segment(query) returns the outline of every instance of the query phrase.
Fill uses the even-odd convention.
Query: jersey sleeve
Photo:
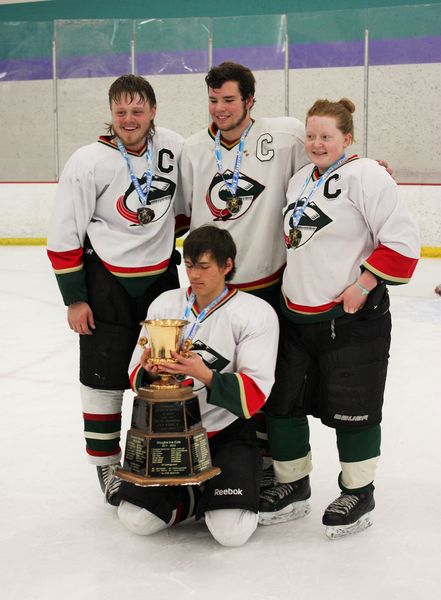
[[[83,245],[86,234],[86,230],[94,211],[96,200],[96,192],[93,172],[81,169],[79,157],[74,154],[66,165],[58,183],[54,209],[52,216],[48,234],[47,253],[50,260],[65,304],[68,305],[78,301],[87,301],[87,295],[83,265]]]
[[[211,387],[208,391],[207,402],[226,409],[239,417],[248,419],[264,405],[273,385],[279,333],[279,325],[275,311],[262,300],[263,306],[262,312],[246,320],[247,325],[241,333],[237,346],[235,373],[224,373],[214,372]]]
[[[360,268],[369,270],[384,283],[395,285],[408,283],[416,267],[420,253],[420,240],[418,228],[413,218],[405,205],[399,198],[397,185],[384,168],[373,162],[363,173],[362,177],[363,195],[363,210],[368,224],[372,232],[375,249],[365,260]]]

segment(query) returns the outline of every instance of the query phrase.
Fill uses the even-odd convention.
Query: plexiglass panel
[[[55,28],[57,54],[58,146],[60,171],[74,150],[81,146],[96,140],[99,135],[105,133],[105,123],[109,122],[108,89],[112,81],[120,75],[131,72],[131,55],[132,21],[126,20],[88,20],[84,21],[57,21]]]
[[[285,59],[286,19],[285,15],[265,15],[263,16],[217,18],[212,20],[213,50],[213,64],[216,65],[224,61],[236,61],[249,67],[253,72],[256,78],[256,104],[252,111],[255,116],[281,116],[285,114]]]
[[[2,116],[0,155],[0,181],[49,181],[55,178],[54,151],[54,133],[51,44],[52,40],[52,24],[44,22],[15,22],[11,23],[0,23],[0,112]]]
[[[441,126],[440,98],[441,92],[441,5],[414,7],[386,8],[369,11],[369,88],[368,151],[370,155],[387,159],[394,170],[394,175],[400,183],[441,183],[441,148],[439,141]]]
[[[0,24],[0,109],[7,119],[3,119],[0,181],[44,181],[56,177],[56,147],[60,170],[69,156],[79,146],[94,141],[104,130],[109,118],[107,94],[111,82],[121,74],[135,72],[148,78],[154,87],[158,102],[156,123],[188,136],[208,124],[207,93],[204,77],[210,65],[233,59],[251,67],[257,80],[254,116],[278,116],[286,114],[286,98],[289,97],[288,112],[303,121],[308,108],[319,97],[338,99],[345,96],[354,101],[356,142],[351,149],[361,155],[366,144],[368,157],[387,159],[400,182],[441,183],[441,150],[438,140],[441,123],[439,100],[441,89],[441,5],[334,11],[226,18],[60,21],[53,23],[12,22]],[[52,37],[55,41],[57,86],[54,96],[52,64]],[[364,69],[365,31],[369,33],[368,78]],[[364,116],[364,95],[367,88],[368,111]],[[284,71],[289,63],[288,78]]]
[[[307,110],[319,98],[326,98],[336,100],[346,97],[352,100],[357,108],[354,117],[356,142],[350,149],[352,153],[363,154],[364,102],[364,43],[366,19],[366,11],[327,11],[320,13],[288,14],[289,55],[290,75],[289,84],[290,114],[304,122]]]
[[[55,36],[57,47],[57,76],[61,79],[72,78],[109,77],[131,72],[131,53],[132,21],[126,20],[86,20],[82,21],[55,21]]]
[[[208,65],[209,18],[196,19],[170,19],[166,20],[152,19],[137,21],[135,27],[136,57],[136,72],[141,75],[172,74],[185,74],[206,73]]]

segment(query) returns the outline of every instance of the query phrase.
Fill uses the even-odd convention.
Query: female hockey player
[[[374,478],[380,451],[382,408],[389,352],[391,324],[387,286],[408,283],[416,265],[420,248],[417,228],[406,208],[399,200],[396,183],[376,161],[345,154],[354,134],[352,114],[356,108],[349,99],[337,101],[317,100],[307,113],[305,148],[311,162],[294,175],[289,184],[284,214],[284,237],[287,250],[287,264],[283,277],[281,335],[274,387],[266,407],[269,441],[279,485],[263,492],[260,506],[262,523],[269,524],[302,516],[309,512],[311,458],[307,414],[319,417],[324,424],[335,429],[341,469],[338,481],[342,494],[326,508],[323,517],[327,535],[332,538],[361,530],[371,524],[370,513],[374,507]]]

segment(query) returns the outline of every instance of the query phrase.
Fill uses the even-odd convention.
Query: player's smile
[[[308,118],[306,126],[305,147],[308,157],[318,168],[320,173],[322,173],[341,157],[352,140],[351,134],[343,134],[337,127],[336,118],[328,116],[313,116]]]
[[[213,89],[209,87],[209,109],[210,115],[216,127],[221,130],[223,139],[231,141],[238,139],[250,121],[250,109],[253,103],[253,99],[243,100],[241,96],[237,81],[227,81],[219,88]]]
[[[120,98],[118,102],[112,101],[111,106],[113,132],[120,138],[127,150],[140,151],[145,144],[147,135],[156,112],[156,107],[150,107],[149,103],[144,101],[138,94],[132,100],[127,96]]]

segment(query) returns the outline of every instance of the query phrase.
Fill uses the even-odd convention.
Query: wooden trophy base
[[[121,479],[131,483],[142,487],[155,486],[195,485],[200,484],[209,479],[221,473],[221,469],[218,467],[212,467],[199,475],[182,477],[145,477],[139,476],[121,469],[115,470],[115,475]]]
[[[134,400],[131,428],[128,432],[123,467],[115,471],[115,475],[123,480],[139,486],[178,485],[197,485],[221,473],[221,468],[212,466],[208,440],[206,432],[202,425],[198,398],[193,393],[192,388],[184,387],[158,389],[150,386],[141,388]]]

